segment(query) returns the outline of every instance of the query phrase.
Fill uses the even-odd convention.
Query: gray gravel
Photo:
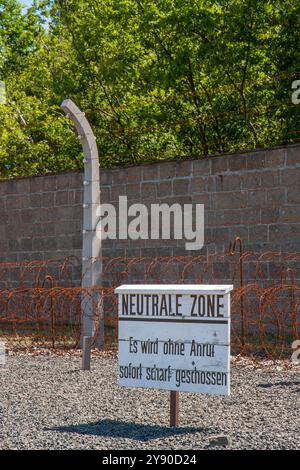
[[[299,371],[257,370],[236,365],[232,369],[232,393],[230,397],[221,397],[187,393],[182,393],[180,400],[180,413],[181,427],[177,430],[168,429],[169,393],[164,391],[120,388],[116,383],[116,359],[99,357],[92,360],[92,372],[80,371],[80,359],[75,357],[10,357],[6,366],[0,369],[1,416],[0,449],[191,449],[216,448],[239,449],[299,449],[300,411],[300,380]]]

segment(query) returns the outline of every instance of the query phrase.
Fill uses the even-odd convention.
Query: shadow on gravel
[[[122,421],[106,419],[91,423],[58,427],[45,429],[46,431],[65,432],[106,437],[127,438],[142,441],[147,441],[160,438],[166,438],[171,436],[195,433],[201,433],[210,434],[216,432],[216,429],[211,429],[188,427],[170,428],[157,425],[148,425],[132,423]]]
[[[300,381],[282,381],[280,382],[272,383],[268,383],[258,384],[257,386],[261,388],[268,388],[276,386],[289,386],[300,385]]]

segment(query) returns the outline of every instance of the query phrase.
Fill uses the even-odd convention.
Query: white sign
[[[119,384],[124,386],[154,388],[178,391],[185,391],[224,395],[229,395],[230,391],[230,291],[234,289],[232,285],[123,285],[114,290],[118,294],[119,324]]]

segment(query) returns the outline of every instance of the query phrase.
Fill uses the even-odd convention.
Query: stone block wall
[[[103,244],[103,255],[110,258],[123,257],[186,256],[220,252],[228,249],[229,242],[237,236],[241,237],[246,250],[281,252],[300,252],[300,145],[193,159],[158,162],[134,166],[101,170],[101,201],[117,205],[119,196],[126,195],[129,203],[142,202],[149,207],[151,203],[205,204],[205,246],[200,252],[189,252],[185,250],[185,240],[106,240]],[[0,262],[44,260],[69,256],[81,258],[82,228],[82,193],[83,173],[78,170],[59,174],[6,180],[0,180]],[[298,278],[300,268],[296,266]]]

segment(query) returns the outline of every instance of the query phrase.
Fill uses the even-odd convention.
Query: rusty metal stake
[[[171,391],[170,394],[170,427],[178,427],[179,425],[179,392],[177,391]]]
[[[90,365],[91,347],[92,337],[90,336],[84,336],[83,339],[82,359],[82,370],[90,370]]]
[[[236,251],[236,247],[237,241],[239,244],[239,258],[240,278],[240,288],[243,289],[244,283],[243,276],[243,270],[244,266],[243,265],[244,257],[243,242],[241,238],[237,236],[234,241],[235,242],[230,242],[229,249],[229,255],[234,256]],[[244,349],[245,343],[245,324],[244,303],[244,295],[242,294],[240,298],[241,314],[241,343]]]

